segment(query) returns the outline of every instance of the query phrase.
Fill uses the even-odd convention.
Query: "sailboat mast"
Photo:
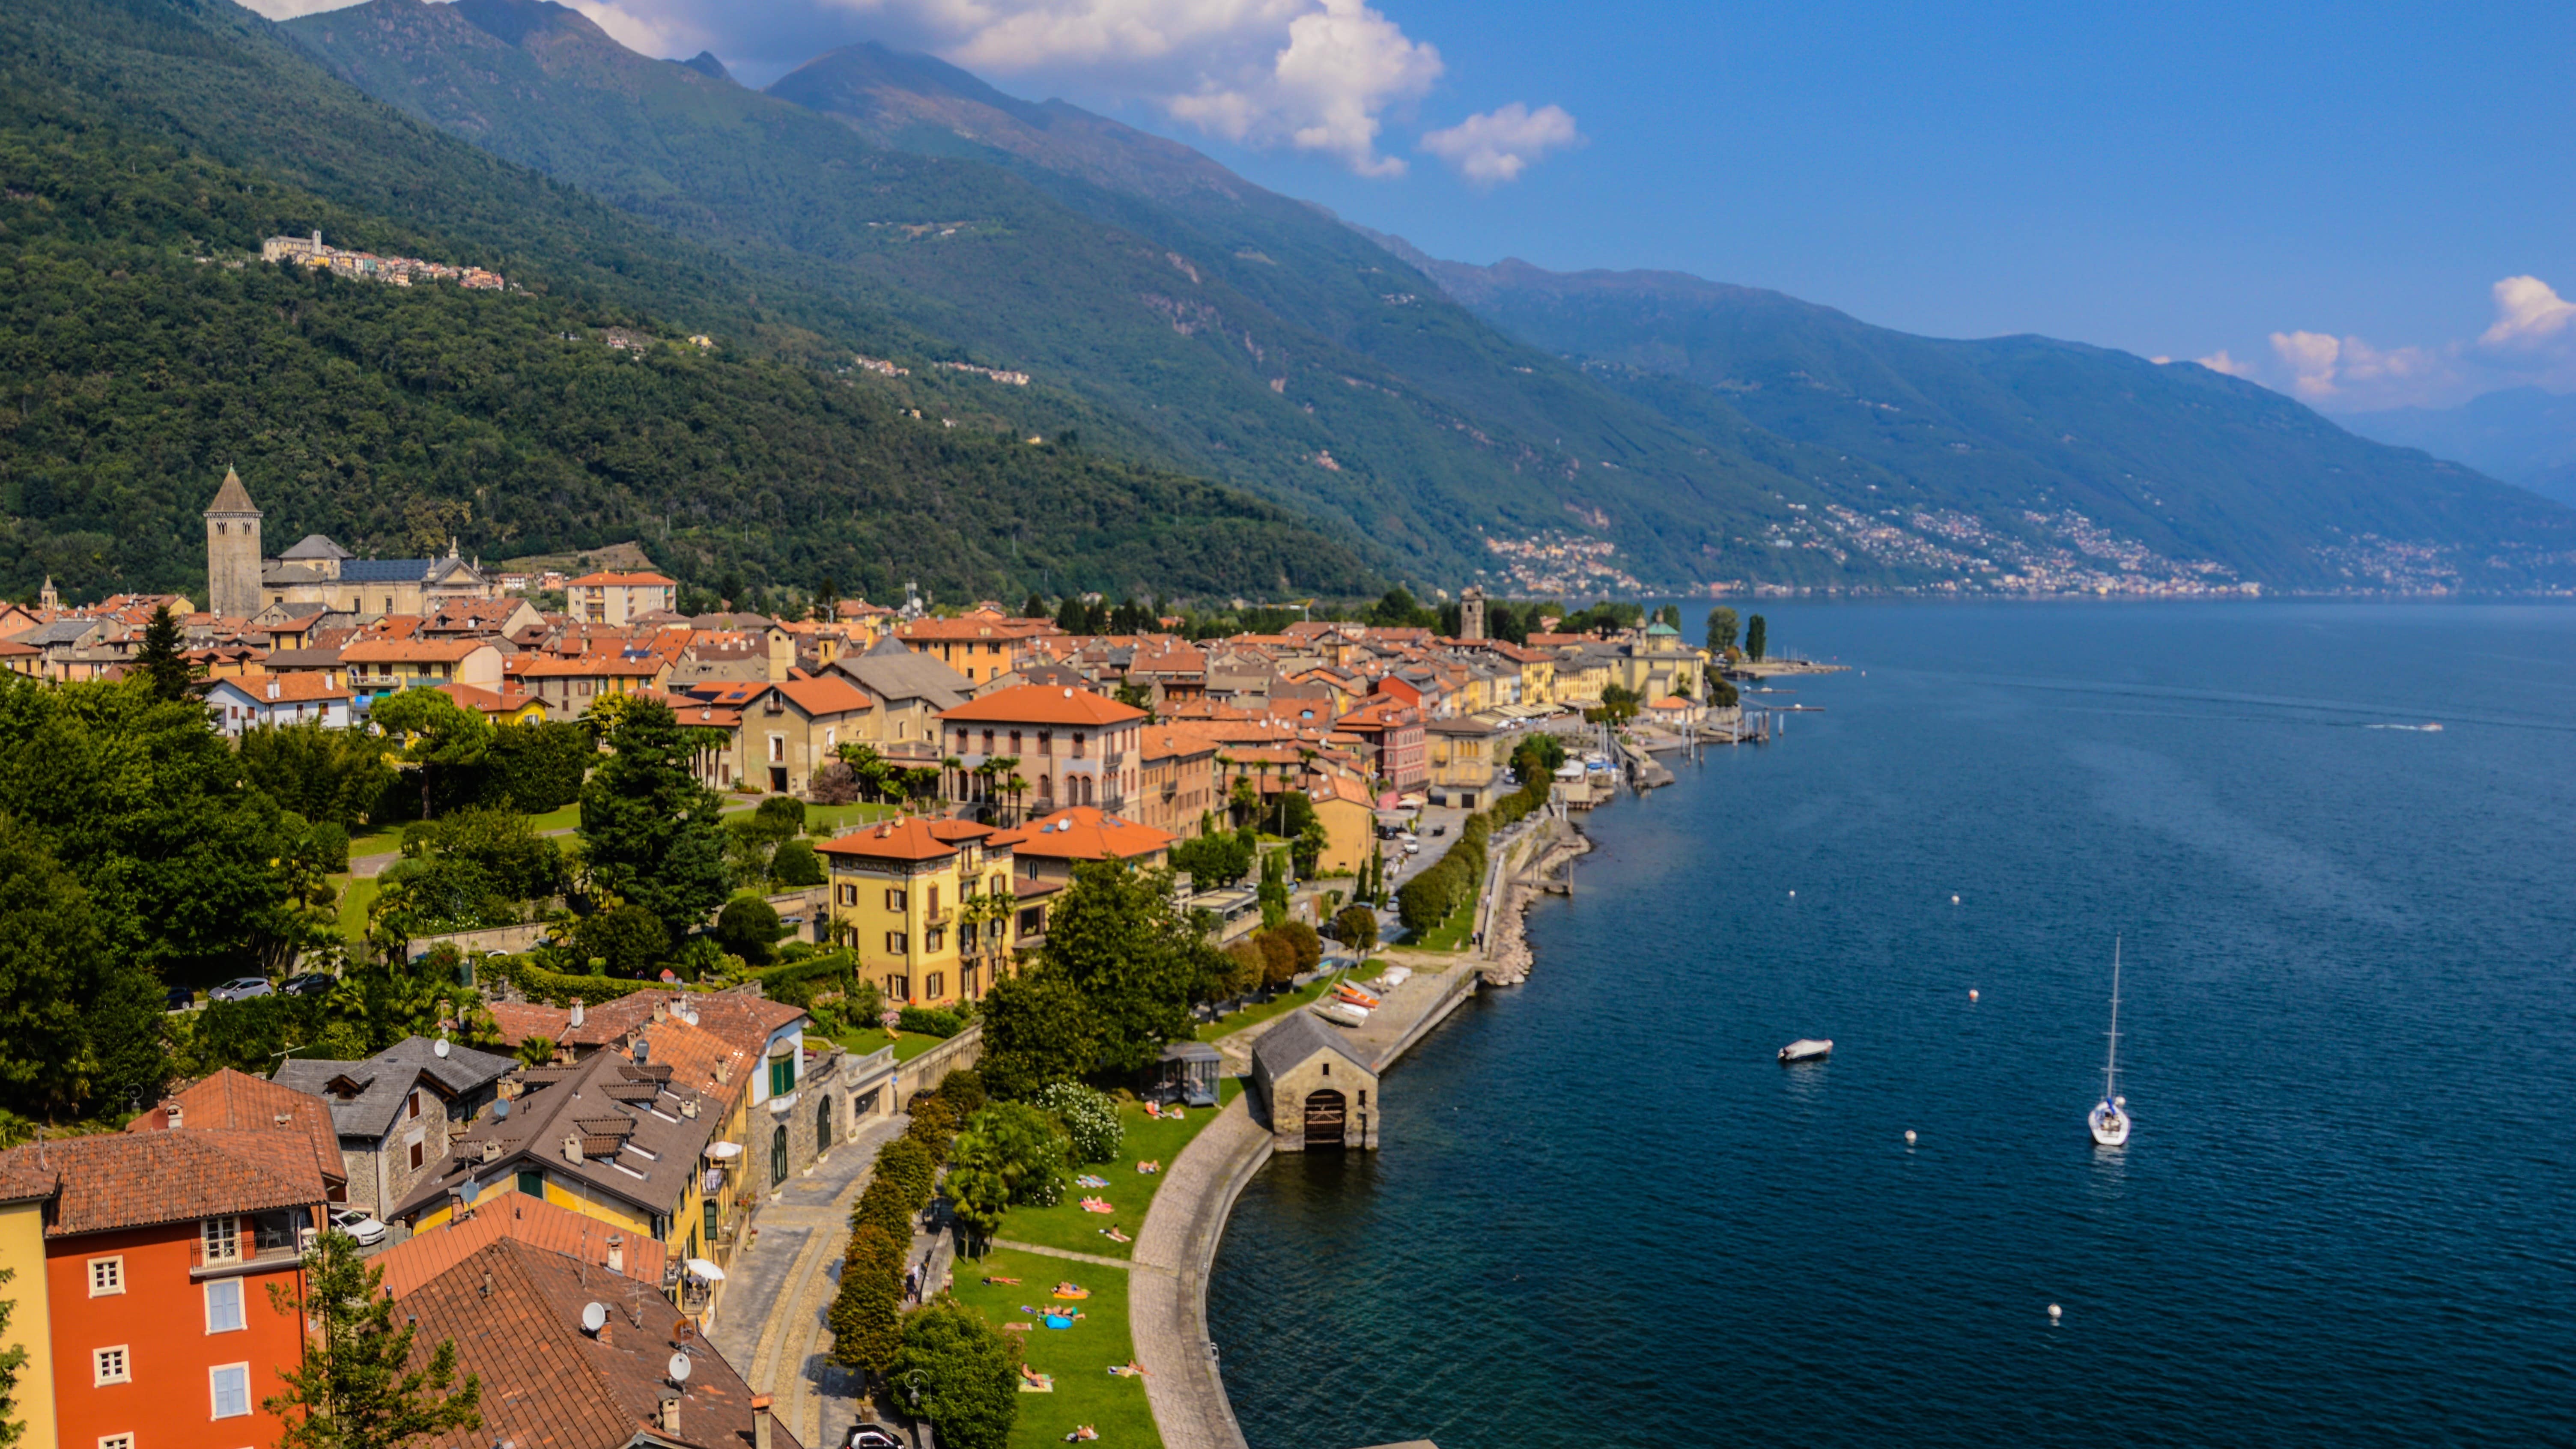
[[[2111,1100],[2116,1094],[2116,1072],[2117,1018],[2119,1003],[2119,988],[2121,941],[2119,936],[2115,934],[2114,980],[2111,1001],[2111,1018],[2106,1074],[2105,1101]]]

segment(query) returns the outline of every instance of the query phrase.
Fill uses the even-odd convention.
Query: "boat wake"
[[[2414,732],[2443,732],[2444,726],[2438,722],[2430,722],[2423,724],[2377,723],[2361,726],[2366,729]]]

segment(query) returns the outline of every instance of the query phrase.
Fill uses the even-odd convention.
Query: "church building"
[[[360,559],[321,534],[310,535],[276,557],[265,556],[261,542],[261,515],[234,469],[229,469],[206,515],[208,611],[225,618],[249,618],[272,604],[320,604],[330,611],[368,619],[390,615],[427,615],[456,600],[497,598],[500,590],[473,562],[462,558],[453,544],[447,557],[391,560]]]

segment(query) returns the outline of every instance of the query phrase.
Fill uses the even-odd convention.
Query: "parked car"
[[[1446,829],[1445,823],[1442,825],[1435,825],[1430,829],[1429,834],[1434,837],[1445,835]]]
[[[1403,843],[1403,851],[1408,855],[1418,853],[1421,848],[1419,840],[1408,836]]]
[[[245,977],[227,981],[208,992],[209,1002],[239,1001],[276,994],[272,985],[265,977]]]
[[[354,1208],[333,1209],[329,1215],[331,1226],[336,1230],[350,1237],[362,1246],[371,1246],[383,1240],[388,1230],[385,1224],[362,1211]]]
[[[906,1449],[905,1441],[896,1429],[880,1424],[862,1422],[854,1425],[848,1438],[846,1449]]]
[[[289,978],[281,988],[284,994],[303,996],[327,994],[337,982],[338,978],[328,973],[306,973]]]
[[[181,1011],[191,1009],[194,1004],[194,992],[188,987],[170,987],[165,992],[165,1009],[171,1011]]]

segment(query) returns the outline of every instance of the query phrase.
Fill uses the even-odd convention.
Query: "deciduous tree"
[[[956,1449],[1008,1449],[1017,1412],[1019,1349],[979,1314],[944,1295],[916,1313],[904,1324],[901,1347],[886,1373],[890,1396],[932,1425],[941,1444]]]

